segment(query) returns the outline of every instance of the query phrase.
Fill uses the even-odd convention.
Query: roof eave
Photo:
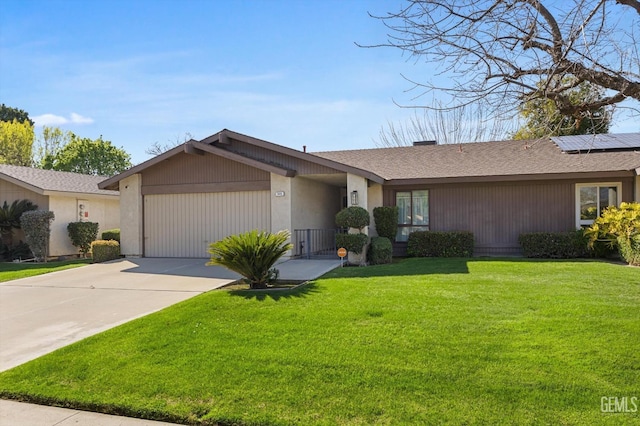
[[[223,130],[200,141],[201,143],[210,144],[229,138],[233,139],[256,146],[267,149],[299,159],[308,161],[313,163],[332,168],[340,171],[357,175],[381,184],[385,182],[384,178],[372,172],[364,170],[335,161],[331,160],[309,153],[304,152],[245,135],[226,129]]]
[[[537,174],[507,175],[473,176],[443,177],[422,178],[392,179],[386,181],[386,185],[399,186],[434,184],[473,183],[513,182],[524,181],[537,181],[552,180],[575,179],[610,178],[630,177],[634,176],[634,172],[629,170],[623,170],[619,171],[606,171],[557,173]]]
[[[121,173],[103,181],[98,184],[98,188],[105,190],[119,190],[119,183],[120,181],[160,162],[184,151],[186,143],[184,143],[173,148],[161,154],[135,166]]]
[[[86,192],[59,191],[47,190],[41,195],[51,196],[70,197],[74,197],[78,198],[79,197],[89,198],[112,199],[116,200],[120,198],[119,194],[106,194]]]
[[[297,171],[284,168],[257,160],[229,151],[201,142],[190,142],[191,146],[190,149],[193,148],[200,150],[234,161],[238,162],[272,173],[288,177],[294,177]]]
[[[21,187],[44,196],[45,191],[41,188],[33,185],[22,180],[13,177],[4,173],[0,173],[1,178]]]

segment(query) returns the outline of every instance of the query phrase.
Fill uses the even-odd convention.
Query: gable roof
[[[105,176],[97,176],[74,173],[40,169],[28,167],[0,164],[0,178],[8,181],[14,184],[42,195],[50,195],[60,193],[64,193],[85,194],[117,197],[120,194],[116,191],[98,189],[98,183],[104,180]]]
[[[225,129],[200,141],[191,140],[113,177],[99,182],[99,188],[117,189],[121,180],[183,152],[200,155],[206,152],[270,172],[290,177],[297,175],[294,170],[237,152],[225,149],[231,139],[239,141],[294,158],[315,163],[346,173],[358,175],[378,183],[410,184],[425,181],[433,182],[522,180],[531,179],[549,179],[592,174],[624,176],[640,175],[640,151],[632,148],[640,143],[640,133],[626,134],[623,139],[630,148],[623,151],[612,150],[566,153],[553,141],[562,141],[565,137],[518,141],[500,141],[442,145],[428,145],[307,153]]]
[[[581,173],[606,172],[621,172],[630,176],[640,174],[640,150],[632,150],[624,152],[596,152],[569,154],[562,151],[550,138],[524,141],[503,141],[442,145],[432,145],[322,152],[313,153],[320,157],[337,161],[356,167],[364,167],[376,174],[393,183],[406,183],[410,180],[444,180],[473,178],[477,180],[510,180],[537,178],[550,178],[561,175]],[[633,137],[640,140],[640,132]]]
[[[153,158],[131,168],[120,174],[100,182],[99,188],[117,189],[121,180],[140,172],[182,152],[193,154],[200,154],[206,152],[248,165],[272,173],[279,174],[283,176],[292,177],[296,175],[296,171],[279,165],[268,162],[236,152],[224,149],[230,139],[236,140],[298,159],[308,161],[329,167],[342,172],[346,172],[358,175],[379,183],[385,180],[366,169],[356,168],[341,162],[316,156],[309,153],[299,151],[229,130],[224,129],[200,141],[190,140],[167,151]]]

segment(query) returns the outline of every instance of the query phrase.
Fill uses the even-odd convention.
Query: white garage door
[[[145,195],[144,204],[145,257],[186,257],[203,258],[208,257],[208,245],[229,235],[248,231],[253,229],[270,230],[271,219],[270,214],[270,191],[244,191],[242,192],[232,192],[184,194]]]

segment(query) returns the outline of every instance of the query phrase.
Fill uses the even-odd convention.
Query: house
[[[67,230],[68,223],[79,221],[99,222],[100,230],[118,228],[120,221],[119,195],[117,191],[98,189],[98,183],[104,180],[105,176],[93,176],[74,173],[0,164],[0,206],[6,201],[9,205],[16,200],[27,199],[37,205],[39,210],[49,210],[54,212],[55,218],[51,226],[49,256],[64,256],[78,253],[78,249],[72,245]],[[25,240],[21,231],[13,240]]]
[[[405,147],[307,153],[227,130],[223,130],[200,141],[192,140],[100,183],[100,189],[120,190],[122,253],[131,256],[166,257],[207,257],[207,245],[228,235],[254,229],[276,231],[287,228],[293,232],[293,255],[301,254],[301,250],[320,251],[328,238],[315,237],[317,232],[335,228],[334,216],[342,207],[358,204],[372,212],[376,206],[397,205],[400,210],[398,244],[402,245],[411,231],[428,229],[442,231],[465,230],[475,233],[477,255],[506,255],[519,253],[518,236],[523,232],[566,231],[588,225],[608,205],[640,199],[640,134],[581,136],[522,141],[502,141],[449,145],[421,144]],[[374,224],[366,232],[375,236]]]

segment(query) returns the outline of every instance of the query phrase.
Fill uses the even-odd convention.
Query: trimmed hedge
[[[370,248],[368,252],[368,257],[369,263],[373,265],[378,264],[386,264],[392,262],[393,247],[390,239],[385,237],[372,237],[371,239]]]
[[[72,222],[67,225],[67,231],[73,245],[78,248],[84,257],[91,250],[91,243],[97,239],[99,224],[94,222]]]
[[[368,235],[360,233],[355,234],[336,234],[336,243],[339,248],[345,248],[346,250],[355,254],[360,254],[363,250],[368,241]]]
[[[110,230],[106,230],[102,232],[101,237],[102,240],[114,240],[119,242],[120,243],[121,242],[120,237],[120,229],[112,229]]]
[[[117,241],[113,240],[96,240],[91,243],[91,250],[94,263],[99,263],[117,259],[120,257],[120,245]]]
[[[21,216],[20,219],[21,226],[25,234],[25,240],[34,256],[37,260],[46,262],[49,244],[51,223],[55,218],[55,214],[51,211],[36,210],[24,212]]]
[[[617,238],[618,249],[621,256],[628,264],[636,266],[640,266],[640,233],[628,239],[621,237]]]
[[[373,214],[377,232],[379,236],[388,238],[390,241],[394,241],[396,237],[398,226],[398,206],[383,206],[373,208]]]
[[[565,232],[547,232],[525,233],[520,235],[518,241],[522,248],[523,256],[530,258],[557,258],[562,259],[573,258],[590,257],[590,253],[588,247],[588,240],[582,230]]]
[[[409,234],[407,245],[407,255],[411,257],[470,257],[473,255],[474,243],[474,238],[473,233],[464,231],[450,232],[422,231],[415,231]]]

